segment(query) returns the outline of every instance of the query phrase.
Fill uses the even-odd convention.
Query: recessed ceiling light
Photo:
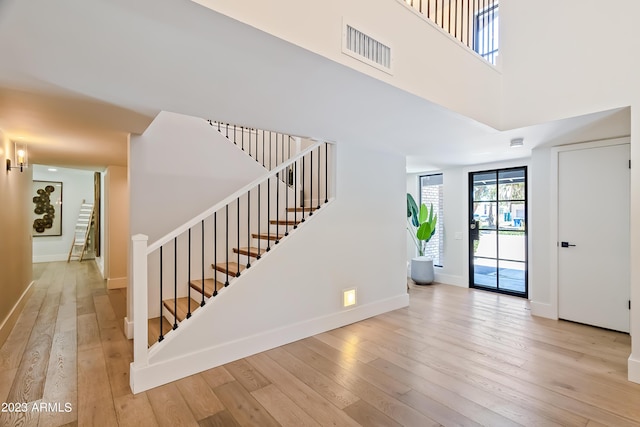
[[[522,138],[515,138],[510,141],[510,147],[522,147],[524,144],[524,139]]]
[[[48,171],[53,172],[57,172],[57,169],[53,168],[48,168]]]

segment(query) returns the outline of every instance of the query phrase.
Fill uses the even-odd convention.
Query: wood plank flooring
[[[9,404],[25,404],[27,412],[0,412],[0,426],[342,426],[640,426],[640,385],[626,381],[626,365],[631,346],[628,335],[572,323],[531,317],[527,300],[438,284],[424,287],[410,286],[411,306],[264,352],[133,396],[128,388],[132,346],[122,332],[126,293],[122,290],[107,290],[92,261],[34,265],[35,289],[7,340],[0,350],[0,400],[7,411]]]

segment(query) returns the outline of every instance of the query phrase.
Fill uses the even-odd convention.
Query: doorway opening
[[[473,172],[469,174],[469,281],[471,287],[528,298],[527,211],[527,167],[519,167]]]

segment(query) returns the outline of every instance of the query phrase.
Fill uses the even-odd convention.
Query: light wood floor
[[[107,291],[92,262],[35,264],[36,289],[0,353],[0,402],[27,403],[29,412],[0,413],[0,426],[55,426],[64,425],[95,426],[277,426],[431,426],[435,425],[538,426],[640,426],[640,385],[626,382],[626,360],[631,349],[628,335],[560,321],[532,318],[525,300],[443,285],[412,287],[410,307],[296,342],[136,395],[130,393],[128,372],[133,348],[121,332],[125,303],[123,291]],[[33,402],[49,404],[48,411],[33,411]]]

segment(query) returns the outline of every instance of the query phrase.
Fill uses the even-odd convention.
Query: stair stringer
[[[204,306],[193,313],[192,317],[177,330],[168,333],[162,343],[151,347],[147,366],[138,367],[133,364],[131,371],[133,388],[136,393],[263,351],[408,305],[408,295],[383,290],[381,296],[351,309],[344,309],[341,305],[342,289],[355,286],[366,288],[371,280],[366,273],[359,279],[341,277],[322,261],[326,256],[326,248],[317,243],[326,238],[326,229],[332,225],[336,215],[335,201],[331,200],[312,216],[307,218],[305,226],[293,231],[277,245],[273,246],[268,257],[258,261],[230,286],[226,288]]]

